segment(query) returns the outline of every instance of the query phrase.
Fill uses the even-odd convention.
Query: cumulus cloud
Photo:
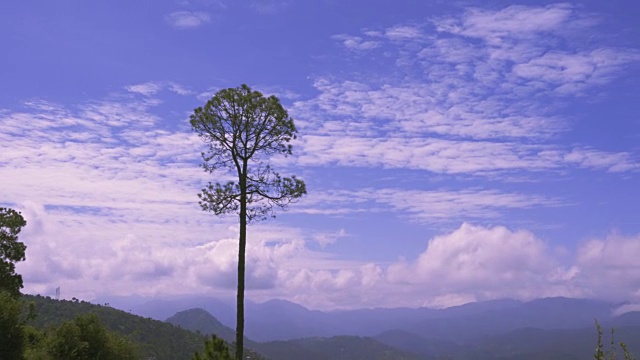
[[[476,299],[504,297],[523,298],[539,297],[541,292],[554,292],[553,285],[548,283],[549,275],[558,267],[551,257],[546,244],[531,233],[524,231],[512,231],[502,227],[484,228],[464,223],[459,229],[450,234],[436,237],[429,241],[427,249],[413,262],[402,263],[391,266],[389,270],[389,279],[394,282],[401,282],[430,284],[431,296],[450,296],[454,294],[465,298],[471,295]],[[554,290],[562,292],[563,288]]]
[[[559,257],[556,249],[533,233],[525,230],[514,230],[501,226],[481,226],[463,223],[458,229],[434,237],[427,242],[425,250],[412,260],[403,259],[386,265],[370,263],[358,264],[342,263],[327,267],[330,263],[324,263],[323,267],[309,267],[281,272],[279,291],[282,297],[305,304],[313,308],[347,308],[357,306],[414,306],[447,307],[480,300],[511,298],[526,300],[552,296],[585,297],[616,301],[627,300],[637,301],[639,285],[636,262],[631,260],[637,258],[638,237],[614,237],[586,242],[578,246],[576,260],[567,262]],[[619,309],[619,313],[631,310],[634,306],[630,305]]]
[[[464,223],[459,228],[431,238],[415,259],[403,259],[390,263],[359,262],[340,258],[334,254],[310,250],[302,230],[278,226],[258,225],[251,228],[247,252],[247,297],[258,301],[281,297],[320,309],[386,306],[420,306],[445,307],[473,301],[511,297],[525,300],[549,296],[595,297],[610,300],[638,300],[640,274],[635,260],[640,253],[638,237],[611,236],[586,242],[578,247],[575,262],[563,262],[548,242],[525,230],[514,230],[501,226],[480,226]],[[65,209],[49,208],[33,202],[18,206],[29,223],[22,237],[28,246],[27,262],[18,265],[25,278],[26,292],[51,294],[58,285],[64,293],[91,299],[102,292],[125,295],[135,288],[138,295],[181,294],[230,294],[236,289],[237,228],[223,223],[213,228],[208,222],[185,222],[185,217],[174,223],[131,224],[91,212],[71,213]],[[326,234],[320,233],[310,237],[314,239]],[[337,231],[336,236],[344,235],[344,231]]]
[[[632,236],[624,236],[617,234],[612,234],[603,239],[596,239],[585,242],[578,249],[576,264],[580,268],[581,275],[578,280],[584,287],[589,289],[589,295],[618,300],[640,300],[640,266],[637,261],[640,251],[640,235]]]

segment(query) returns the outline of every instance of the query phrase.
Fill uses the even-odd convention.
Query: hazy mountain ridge
[[[376,360],[417,360],[425,358],[417,354],[397,349],[372,338],[349,336],[337,336],[328,338],[313,337],[282,341],[275,341],[260,343],[255,342],[249,339],[245,339],[246,347],[253,349],[273,360],[292,360],[302,359],[309,360],[334,359],[355,360],[359,359]],[[214,317],[203,309],[193,309],[177,313],[166,320],[175,325],[201,333],[209,335],[213,334],[228,341],[233,341],[235,334],[234,330],[223,325]]]
[[[331,316],[342,316],[342,320],[347,323],[365,319],[364,323],[350,325],[344,328],[349,332],[368,326],[370,331],[388,326],[388,328],[370,337],[341,335],[319,336],[259,343],[253,348],[274,359],[292,359],[301,356],[311,359],[331,359],[338,355],[335,348],[347,345],[351,358],[366,357],[369,349],[379,349],[381,353],[386,351],[388,359],[452,359],[467,360],[500,359],[523,360],[548,359],[584,359],[592,356],[596,338],[594,319],[598,318],[604,329],[616,326],[616,341],[625,341],[633,351],[640,349],[640,313],[629,313],[615,317],[611,315],[616,305],[597,301],[560,298],[548,298],[525,303],[510,301],[502,301],[472,304],[443,310],[423,309],[369,309],[323,313],[304,309],[299,305],[280,300],[269,302],[265,308],[273,311],[259,320],[272,319],[270,323],[275,328],[253,329],[253,331],[273,331],[281,335],[287,331],[276,328],[285,322],[301,324],[315,317],[323,319],[325,323],[335,327],[336,323],[331,323]],[[404,323],[404,329],[392,327]],[[282,321],[277,321],[277,316],[285,316]],[[609,341],[605,330],[605,345]],[[287,313],[289,306],[294,310]],[[322,331],[331,332],[329,327]]]
[[[246,336],[256,341],[287,340],[306,337],[328,337],[345,335],[360,336],[375,336],[387,330],[404,330],[428,338],[450,339],[454,336],[455,340],[475,338],[478,334],[487,335],[504,333],[521,328],[532,327],[547,329],[577,328],[592,327],[595,318],[604,323],[613,319],[612,311],[618,306],[615,304],[592,300],[560,298],[547,298],[526,302],[511,300],[496,300],[473,303],[442,309],[418,308],[385,308],[331,311],[325,312],[307,309],[300,305],[284,300],[273,300],[258,304],[247,301],[246,312]],[[147,309],[142,315],[164,320],[178,312],[195,308],[203,308],[227,327],[235,328],[235,310],[233,306],[220,300],[197,297],[191,301],[187,298],[170,300],[153,300],[147,308],[143,302],[138,307]],[[175,310],[163,318],[171,309]],[[159,310],[154,314],[154,308]]]
[[[568,360],[590,358],[595,347],[596,333],[592,317],[587,326],[573,329],[548,329],[525,327],[494,334],[481,333],[470,338],[471,329],[465,336],[428,337],[406,330],[389,328],[370,337],[356,336],[337,336],[315,337],[258,343],[247,339],[247,346],[274,360],[305,359],[336,359],[437,360],[441,359],[470,360],[508,359],[513,360],[564,359]],[[197,330],[204,334],[214,333],[222,338],[233,339],[234,330],[224,325],[204,309],[193,309],[177,313],[168,319],[171,323],[180,325],[181,329],[171,324],[130,314],[110,307],[75,301],[58,301],[46,298],[27,296],[27,301],[35,301],[39,314],[33,325],[43,328],[88,312],[96,313],[110,329],[125,335],[142,344],[146,354],[161,359],[189,359],[194,350],[201,350],[204,337],[188,330]],[[580,312],[608,308],[611,304],[571,299],[545,299],[531,304],[507,302],[504,308],[498,302],[472,304],[447,310],[419,309],[378,309],[330,312],[332,316],[345,315],[344,322],[367,317],[369,322],[359,326],[384,326],[379,320],[384,319],[391,323],[402,323],[419,314],[432,317],[431,320],[418,319],[423,326],[444,327],[447,315],[454,330],[466,319],[502,324],[518,324],[539,317],[538,324],[553,325],[547,317],[555,317],[564,307],[572,307],[557,321],[580,323],[590,315]],[[640,312],[631,312],[618,316],[600,320],[605,330],[604,343],[609,344],[608,328],[616,326],[616,341],[625,341],[637,358],[640,347]],[[282,315],[285,321],[303,325],[299,317],[307,319],[318,317],[327,321],[326,313],[307,310],[301,306],[278,300],[253,307],[254,316],[260,315],[257,309],[272,311],[259,319],[270,325]],[[516,321],[493,321],[488,315],[521,314]],[[478,331],[497,325],[475,326]],[[284,333],[281,329],[256,329],[265,332],[272,330]],[[420,332],[430,334],[433,330],[422,328]],[[471,321],[469,328],[473,329],[475,323]],[[454,332],[443,328],[446,334]]]

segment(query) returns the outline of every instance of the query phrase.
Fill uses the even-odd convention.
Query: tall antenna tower
[[[60,296],[60,287],[57,287],[55,291],[55,299],[58,300],[59,300]]]

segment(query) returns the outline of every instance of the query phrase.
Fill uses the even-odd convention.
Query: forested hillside
[[[425,356],[421,356],[408,352],[402,351],[382,343],[374,339],[365,337],[343,336],[328,338],[309,338],[285,341],[276,341],[259,344],[258,351],[272,359],[283,360],[297,360],[301,359],[310,360],[421,360],[426,360]]]
[[[84,301],[70,301],[62,300],[58,301],[47,297],[24,295],[25,300],[34,302],[37,316],[30,323],[37,328],[46,329],[72,319],[79,315],[91,313],[97,315],[105,327],[110,330],[127,337],[138,345],[143,358],[152,357],[161,360],[190,359],[195,351],[201,351],[206,338],[201,335],[182,329],[171,324],[134,315],[106,306],[95,305]]]
[[[205,310],[197,308],[176,313],[165,321],[181,328],[207,335],[214,335],[230,343],[233,343],[235,336],[235,331],[232,329],[224,325],[208,312]],[[250,348],[254,347],[256,343],[249,339],[245,339],[245,346]]]
[[[47,297],[24,295],[24,301],[35,303],[36,317],[28,322],[35,327],[44,330],[61,324],[83,314],[96,314],[106,328],[125,337],[135,343],[143,359],[150,358],[158,360],[190,360],[194,352],[203,350],[206,336],[179,327],[166,322],[145,318],[103,305],[96,305],[82,301],[55,300]],[[246,358],[258,359],[260,358],[256,353],[249,351]]]

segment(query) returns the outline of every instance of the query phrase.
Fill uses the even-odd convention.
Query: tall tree
[[[199,195],[201,208],[217,215],[233,213],[238,214],[240,223],[239,236],[237,296],[236,360],[241,360],[243,356],[245,269],[247,224],[274,215],[274,208],[283,209],[306,193],[305,183],[294,176],[282,177],[270,167],[269,158],[274,155],[289,156],[292,152],[290,141],[296,138],[297,131],[291,118],[276,96],[266,97],[244,84],[236,88],[225,89],[218,92],[202,107],[197,108],[191,116],[191,124],[193,129],[208,146],[207,151],[202,153],[203,162],[202,166],[206,172],[211,173],[217,170],[227,171],[237,176],[236,181],[209,183]]]
[[[23,286],[22,275],[15,273],[15,263],[21,261],[25,260],[26,245],[18,240],[18,235],[26,223],[21,213],[9,208],[0,208],[0,291],[5,291],[13,296],[18,297]]]

